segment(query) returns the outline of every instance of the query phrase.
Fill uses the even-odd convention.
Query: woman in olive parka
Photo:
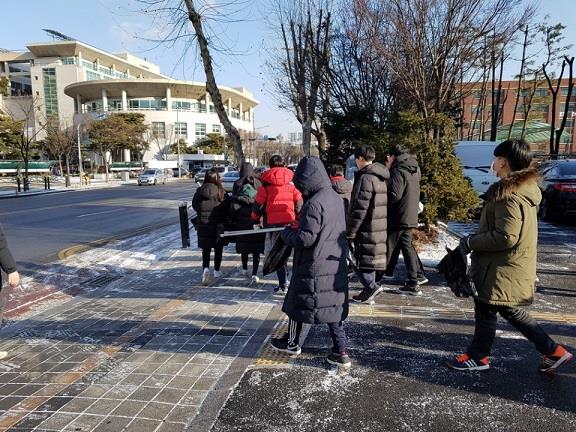
[[[472,253],[470,274],[478,292],[475,302],[475,331],[473,339],[466,352],[448,362],[448,366],[457,370],[489,370],[489,358],[496,331],[498,313],[533,343],[543,355],[543,361],[539,368],[540,372],[551,372],[574,357],[563,347],[555,343],[536,321],[525,310],[518,307],[532,304],[535,292],[538,232],[537,212],[542,195],[537,183],[540,174],[532,165],[532,156],[527,142],[523,140],[507,140],[495,147],[492,171],[501,179],[489,188],[486,195],[477,233],[462,240],[462,245],[466,251]]]

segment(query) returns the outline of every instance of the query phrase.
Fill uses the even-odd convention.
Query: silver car
[[[226,192],[232,192],[233,190],[234,183],[240,178],[239,173],[240,172],[234,171],[229,171],[221,176],[221,180],[222,184],[223,187]]]
[[[160,169],[146,169],[138,178],[138,186],[145,185],[156,185],[160,183],[165,184],[166,182],[166,177],[164,173],[164,170]]]

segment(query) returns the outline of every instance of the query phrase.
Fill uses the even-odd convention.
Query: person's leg
[[[333,344],[332,352],[339,354],[347,354],[346,335],[343,322],[342,321],[338,323],[328,323],[330,334]]]
[[[299,341],[302,328],[302,323],[289,319],[288,326],[288,332],[283,337],[279,338],[271,338],[270,343],[275,350],[280,351],[286,353],[290,355],[297,355],[301,353],[301,348],[299,345]]]
[[[260,258],[260,254],[258,253],[253,253],[253,260],[252,271],[252,275],[255,276],[257,275],[259,266]]]
[[[376,286],[375,276],[375,272],[373,271],[363,270],[359,270],[358,272],[357,270],[357,275],[358,279],[363,286],[365,291],[366,290],[374,290]]]
[[[402,231],[389,231],[387,234],[387,266],[384,272],[384,276],[389,277],[393,277],[395,268],[397,264],[399,257],[400,252],[399,241],[399,236]]]
[[[223,254],[223,246],[221,245],[217,245],[214,249],[214,256],[215,254],[214,261],[214,267],[215,271],[219,272],[220,270]]]
[[[211,248],[203,248],[202,251],[202,265],[203,269],[209,268],[210,264],[210,258]]]
[[[276,272],[277,274],[279,285],[281,287],[285,288],[286,286],[287,275],[287,271],[286,267],[283,267]]]
[[[473,360],[477,361],[489,356],[490,356],[491,350],[495,336],[497,323],[497,313],[496,308],[481,302],[477,301],[475,303],[475,330],[473,339],[466,352]]]
[[[499,307],[499,311],[502,317],[506,320],[529,340],[533,343],[539,352],[544,355],[551,355],[555,350],[557,345],[537,322],[523,309],[511,307]]]
[[[376,284],[376,272],[374,271],[358,270],[357,275],[358,279],[364,287],[362,292],[358,294],[353,296],[352,299],[357,302],[362,303],[370,304],[374,303],[374,298],[381,293],[384,289],[383,287]]]
[[[248,267],[248,257],[249,259],[248,253],[242,253],[241,256],[242,269],[245,271],[247,271]]]
[[[408,228],[400,232],[399,245],[403,256],[407,274],[407,286],[414,288],[418,286],[418,271],[419,267],[417,254],[412,243],[412,229]]]
[[[298,346],[299,344],[299,340],[302,329],[302,324],[301,322],[297,322],[291,319],[289,319],[288,330],[288,345],[292,347],[293,346]]]

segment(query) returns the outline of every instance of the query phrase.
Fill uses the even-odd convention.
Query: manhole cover
[[[112,282],[117,280],[121,278],[123,276],[111,274],[107,274],[105,275],[101,275],[91,279],[85,281],[80,284],[95,287],[102,287],[111,283]]]

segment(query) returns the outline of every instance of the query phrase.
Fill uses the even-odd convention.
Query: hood
[[[269,185],[280,186],[286,185],[292,181],[294,174],[290,169],[283,167],[276,167],[270,169],[262,174],[260,178],[261,182]]]
[[[245,184],[238,193],[238,197],[256,198],[255,197],[257,193],[256,189],[250,184]]]
[[[216,199],[218,198],[219,188],[215,185],[211,183],[204,183],[200,188],[199,192],[201,197],[205,199]]]
[[[370,174],[374,175],[380,179],[381,181],[385,181],[389,179],[390,175],[388,169],[383,165],[377,162],[365,166],[362,170],[357,170],[355,175]]]
[[[409,154],[400,154],[396,159],[391,169],[401,169],[406,171],[414,175],[418,170],[418,165],[417,160],[415,155]]]
[[[321,189],[325,187],[331,188],[331,183],[325,168],[319,158],[311,156],[307,156],[301,160],[296,169],[294,177],[294,184],[304,196],[309,196]]]
[[[347,180],[343,177],[332,177],[331,179],[331,183],[333,188],[336,192],[340,194],[344,194],[351,193],[353,187],[351,182]]]
[[[239,177],[242,178],[249,176],[254,175],[254,169],[251,163],[247,162],[243,162],[240,168],[239,173]]]
[[[525,169],[513,172],[507,177],[493,184],[486,193],[486,199],[490,201],[500,201],[514,194],[522,197],[533,206],[539,205],[541,200],[541,193],[537,183],[540,175],[536,168],[530,167]]]

